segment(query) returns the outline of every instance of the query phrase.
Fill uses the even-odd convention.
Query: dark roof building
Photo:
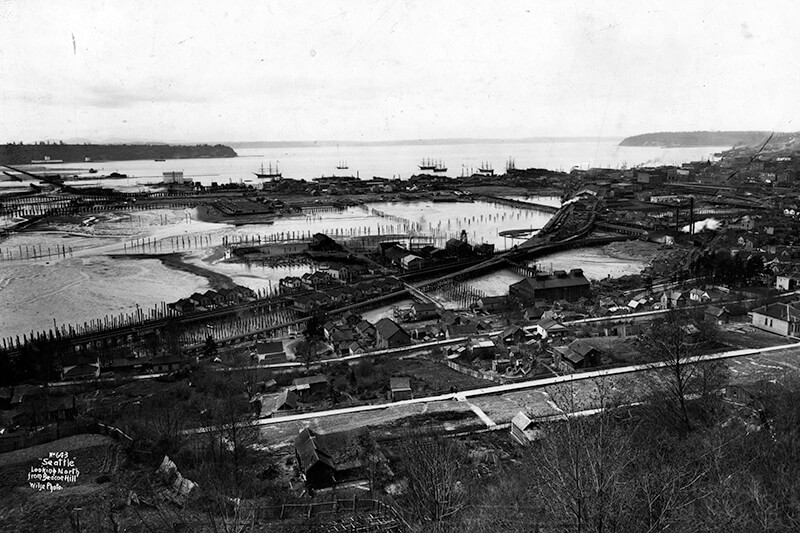
[[[318,488],[333,486],[340,483],[361,479],[366,475],[365,468],[368,458],[369,451],[376,446],[374,440],[365,428],[354,430],[324,434],[315,432],[307,427],[299,432],[294,442],[297,463],[302,473],[306,483],[309,487]]]
[[[584,340],[578,339],[569,344],[569,346],[561,346],[553,348],[555,353],[562,358],[560,359],[573,369],[581,369],[589,367],[597,366],[601,364],[601,352]]]
[[[504,295],[499,296],[486,296],[478,300],[477,307],[487,312],[494,312],[506,308],[508,304],[508,297]]]
[[[446,242],[445,249],[449,254],[455,255],[459,257],[466,257],[472,255],[473,251],[472,246],[465,241],[453,238],[451,238]]]
[[[285,389],[277,393],[271,394],[260,394],[255,396],[250,403],[254,407],[256,416],[264,418],[274,416],[276,412],[296,409],[297,405],[297,396],[295,392],[291,390]]]
[[[706,321],[715,322],[720,324],[724,323],[728,323],[730,318],[730,313],[726,307],[718,307],[714,305],[707,307],[704,314],[704,318]]]
[[[286,358],[283,343],[282,341],[256,341],[256,355],[259,362],[265,362],[265,364],[271,364],[285,362]]]
[[[438,317],[438,311],[436,305],[430,302],[414,302],[411,307],[411,313],[414,318],[418,320],[424,320]]]
[[[387,318],[383,318],[375,324],[376,336],[376,346],[381,349],[386,349],[404,346],[411,344],[411,337],[404,329],[391,319]]]
[[[538,274],[533,278],[528,277],[514,284],[509,287],[509,296],[520,301],[529,303],[539,299],[550,301],[560,300],[575,301],[589,295],[590,283],[585,277],[581,269],[573,269],[568,272],[562,271],[557,271],[552,274]]]
[[[306,397],[318,393],[323,392],[327,390],[327,378],[323,375],[315,375],[313,376],[309,376],[297,378],[294,379],[293,384],[297,393],[302,397]]]

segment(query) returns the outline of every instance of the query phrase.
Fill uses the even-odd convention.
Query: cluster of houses
[[[292,296],[292,304],[294,308],[303,313],[312,313],[319,310],[326,310],[344,306],[361,301],[383,296],[404,289],[401,281],[393,277],[377,277],[370,279],[365,279],[359,282],[347,284],[343,282],[334,283],[324,287],[320,285],[319,289]],[[329,274],[319,271],[314,273],[319,278]]]
[[[341,355],[354,355],[370,351],[397,348],[412,344],[412,337],[403,327],[393,320],[387,317],[382,318],[373,324],[356,313],[347,311],[338,320],[326,322],[323,326],[323,333],[326,341],[335,353]]]
[[[329,393],[330,386],[327,376],[320,374],[295,378],[290,385],[279,389],[275,380],[270,380],[261,384],[258,391],[252,395],[249,401],[253,414],[258,418],[266,418],[277,417],[300,408],[299,402],[311,402],[324,396]],[[409,377],[391,377],[388,384],[389,391],[388,398],[393,402],[412,398],[412,389]]]
[[[357,481],[369,479],[377,469],[389,477],[393,474],[388,465],[388,461],[379,444],[367,428],[360,428],[343,431],[323,433],[307,427],[300,430],[294,440],[294,450],[297,467],[303,481],[309,489],[317,490]],[[535,391],[529,395],[525,412],[521,411],[512,419],[509,436],[524,445],[542,437],[544,424],[563,419],[567,416],[550,398],[546,393]]]
[[[465,259],[485,257],[491,257],[494,253],[494,245],[485,243],[474,246],[468,243],[465,231],[461,239],[450,238],[443,249],[430,245],[422,247],[418,249],[410,250],[401,246],[399,242],[386,242],[380,243],[378,251],[381,259],[384,263],[406,271],[418,270],[432,266],[438,263],[448,262]]]
[[[626,297],[622,292],[617,294],[611,293],[598,299],[597,305],[591,311],[591,315],[600,317],[612,315],[620,315],[668,309],[682,309],[697,305],[705,305],[706,320],[721,323],[727,323],[731,314],[724,305],[731,299],[730,290],[724,287],[715,288],[671,289],[655,294],[645,290]]]
[[[254,301],[256,297],[256,293],[247,287],[235,286],[236,287],[216,290],[209,290],[204,293],[195,293],[188,297],[169,304],[168,307],[179,313],[188,313],[198,311],[204,311],[226,306],[239,304],[245,302]]]

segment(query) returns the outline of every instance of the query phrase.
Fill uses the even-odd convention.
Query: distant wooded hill
[[[9,164],[27,164],[47,158],[54,160],[61,160],[65,163],[91,161],[115,161],[153,159],[166,159],[213,158],[236,157],[236,153],[231,147],[219,144],[215,145],[193,145],[131,144],[78,144],[42,143],[40,144],[12,144],[0,145],[0,163]]]
[[[712,146],[748,146],[763,143],[772,132],[758,131],[698,131],[694,132],[662,132],[637,135],[625,138],[619,146],[648,146],[671,147]]]

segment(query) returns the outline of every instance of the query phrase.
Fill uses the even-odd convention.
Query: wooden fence
[[[83,434],[96,434],[108,436],[126,447],[132,447],[133,439],[118,428],[99,423],[81,424],[77,422],[60,422],[46,427],[33,433],[13,433],[0,436],[0,453],[31,447],[71,436]]]
[[[450,368],[456,371],[470,376],[479,379],[491,381],[501,384],[507,383],[512,380],[502,378],[495,374],[493,374],[476,370],[449,360],[434,360],[437,362],[441,363]]]
[[[328,517],[332,515],[353,513],[374,512],[394,519],[409,529],[408,525],[405,519],[395,507],[382,501],[371,498],[359,498],[355,495],[351,498],[341,498],[335,497],[329,501],[302,503],[289,503],[278,506],[269,506],[257,507],[253,509],[256,520],[267,520],[301,518],[306,519]]]

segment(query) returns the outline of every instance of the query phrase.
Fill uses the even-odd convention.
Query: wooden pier
[[[485,201],[491,203],[497,203],[513,207],[533,210],[550,213],[556,213],[560,208],[549,205],[526,201],[518,200],[483,194],[484,195],[475,195],[475,199]]]

